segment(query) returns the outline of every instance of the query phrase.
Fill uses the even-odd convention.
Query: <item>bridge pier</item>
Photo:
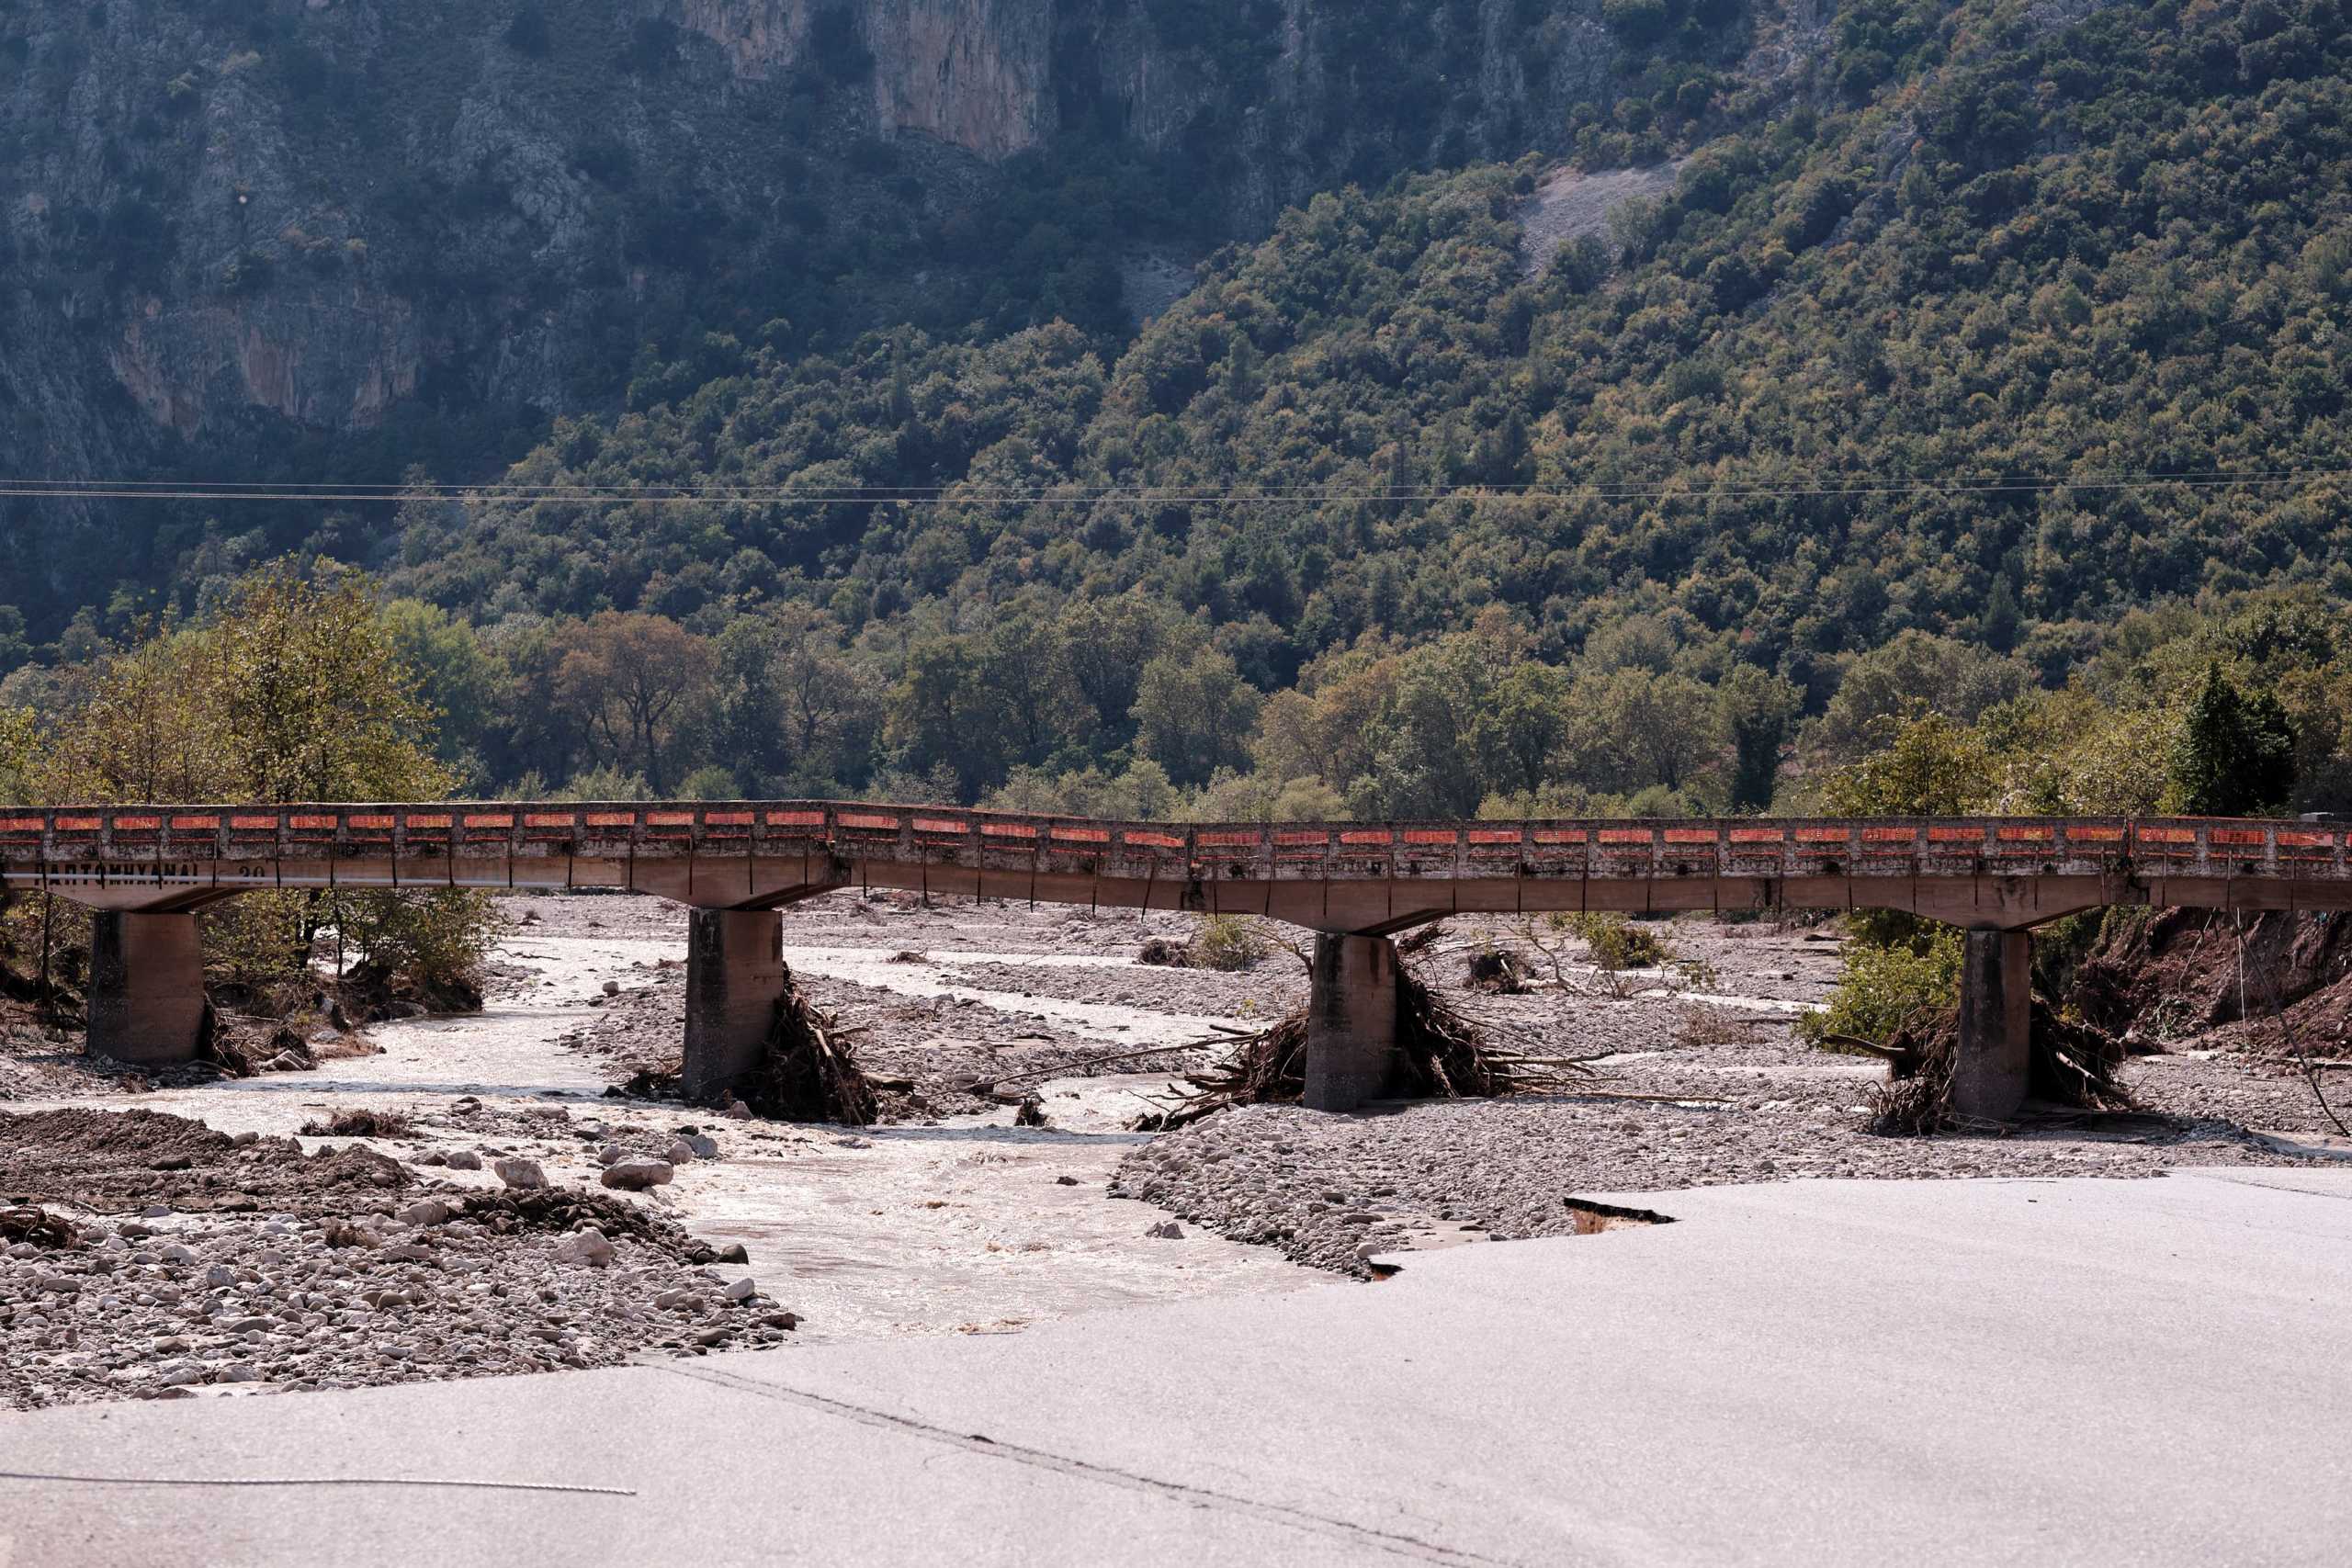
[[[195,1059],[204,1041],[208,1011],[195,914],[94,911],[86,1052],[141,1066],[172,1066]]]
[[[690,909],[682,1097],[693,1103],[718,1102],[757,1069],[788,978],[781,955],[782,919],[776,912],[697,908]]]
[[[2028,1096],[2030,1076],[2031,938],[2028,931],[1973,928],[1965,933],[1951,1105],[1958,1115],[1990,1120],[2013,1118]]]
[[[1396,950],[1388,938],[1319,932],[1315,936],[1303,1103],[1314,1110],[1346,1111],[1385,1093],[1396,1065],[1398,1009]]]

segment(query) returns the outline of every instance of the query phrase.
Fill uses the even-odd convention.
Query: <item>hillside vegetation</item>
[[[2058,750],[2108,736],[2109,709],[2176,724],[2211,664],[2268,679],[2264,627],[2295,627],[2309,689],[2288,697],[2304,764],[2277,806],[2343,805],[2331,703],[2347,568],[2346,368],[2352,35],[2337,0],[2075,8],[1864,0],[1785,79],[1690,74],[1673,91],[1577,109],[1565,141],[1595,170],[1688,147],[1670,194],[1549,258],[1524,254],[1520,220],[1546,166],[1535,159],[1322,195],[1211,262],[1195,289],[1123,349],[1060,321],[1001,335],[894,330],[810,351],[716,333],[639,369],[624,413],[560,421],[500,495],[452,501],[419,487],[376,564],[445,692],[453,763],[484,787],[560,783],[754,792],[867,788],[1076,807],[1397,815],[1511,808],[1729,809],[1807,798],[1819,766],[1862,757],[1929,706],[1955,724],[2041,722]],[[2146,768],[2112,789],[2005,783],[1984,799],[2154,806],[2165,779]],[[257,544],[220,530],[199,549],[185,592],[198,600]],[[1611,0],[1620,36],[1699,25],[1688,11]],[[610,672],[651,668],[669,696],[618,697]]]
[[[1262,232],[1282,207],[1348,180],[1568,146],[1576,102],[1662,108],[1644,144],[1659,154],[1688,139],[1675,95],[1739,59],[1742,6],[1715,0],[1612,32],[1589,0],[0,0],[0,469],[23,477],[392,482],[413,462],[449,480],[488,479],[545,434],[550,416],[682,397],[719,367],[709,333],[789,357],[838,351],[864,330],[904,323],[962,341],[1061,320],[1114,353],[1160,299],[1129,276],[1173,276],[1223,238]],[[49,639],[80,605],[159,590],[208,567],[200,505],[76,503],[0,496],[0,595]],[[360,561],[380,543],[382,517],[245,505],[220,521],[257,556],[306,547]]]

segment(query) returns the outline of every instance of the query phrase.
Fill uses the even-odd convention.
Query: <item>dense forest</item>
[[[2350,29],[2336,0],[2079,8],[1863,0],[1779,77],[1679,67],[1657,92],[1577,105],[1558,130],[1570,167],[1536,156],[1334,190],[1209,258],[1194,288],[1130,339],[1085,321],[893,327],[825,341],[713,330],[639,352],[616,410],[568,418],[490,487],[416,469],[398,507],[313,509],[300,540],[224,507],[187,522],[169,594],[121,593],[47,637],[0,608],[0,696],[47,724],[74,708],[79,671],[166,614],[198,618],[288,543],[374,573],[393,634],[424,672],[447,768],[471,791],[751,795],[865,791],[1138,814],[1415,816],[1487,810],[1713,811],[1807,804],[1927,708],[1985,740],[1977,806],[2134,810],[2185,803],[2179,777],[2132,761],[2170,744],[2217,680],[2254,702],[2294,761],[2248,809],[2352,807],[2342,743],[2346,511]],[[1562,181],[1674,159],[1660,195],[1547,252],[1529,217]],[[1695,13],[1646,0],[1610,0],[1602,14],[1621,39],[1706,28]]]

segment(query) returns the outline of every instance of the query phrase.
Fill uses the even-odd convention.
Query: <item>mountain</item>
[[[2351,569],[2345,337],[2352,307],[2352,34],[2342,0],[2094,6],[2049,0],[1871,0],[1715,11],[1700,0],[1545,4],[595,6],[477,13],[358,5],[156,6],[155,39],[254,37],[150,152],[106,152],[134,116],[34,117],[15,91],[19,141],[93,126],[88,168],[279,169],[270,187],[151,180],[163,261],[61,205],[10,202],[20,335],[0,355],[12,443],[84,441],[53,472],[404,480],[399,504],[9,501],[0,631],[1,704],[56,712],[61,673],[160,607],[199,613],[256,561],[298,546],[374,571],[447,721],[445,761],[481,788],[883,789],[1095,807],[1409,816],[1480,808],[1710,810],[1767,804],[1800,724],[1808,767],[1861,755],[1905,713],[1983,723],[1971,755],[2073,760],[1993,795],[2134,810],[2163,780],[2144,763],[2211,669],[2250,693],[2279,683],[2298,809],[2346,809],[2352,753],[2336,715]],[[246,162],[237,94],[290,92],[289,43],[341,27],[379,50],[317,94],[318,130]],[[417,325],[414,390],[394,376],[372,431],[303,412],[302,396],[368,381],[368,299]],[[23,83],[74,84],[63,36],[139,7],[62,13],[13,57]],[[663,719],[607,708],[621,670],[662,671]],[[28,249],[26,235],[85,234],[81,251]],[[243,194],[269,208],[266,226],[222,216]],[[256,410],[254,375],[297,406]]]
[[[1269,684],[1370,633],[1426,641],[1499,604],[1552,659],[1636,623],[1709,680],[1739,662],[1782,671],[1825,701],[1845,660],[1909,632],[1956,638],[2058,681],[2132,608],[2298,581],[2347,592],[2347,305],[2352,305],[2352,49],[2336,4],[2084,7],[1972,3],[1850,8],[1795,86],[1687,107],[1731,121],[1668,166],[1620,168],[1629,131],[1578,129],[1582,171],[1538,158],[1315,197],[1256,244],[1230,248],[1121,355],[1058,325],[975,343],[899,329],[803,355],[729,344],[622,419],[570,421],[512,472],[517,485],[764,487],[831,495],[825,502],[484,500],[418,525],[396,582],[470,615],[645,608],[707,623],[775,598],[816,604],[856,628],[877,617],[965,625],[1026,593],[1052,603],[1136,590],[1250,646]],[[839,499],[856,488],[945,487],[941,505]]]
[[[1672,96],[1740,55],[1747,29],[1727,0],[1612,26],[1586,0],[100,0],[73,4],[0,3],[0,468],[25,477],[390,481],[415,464],[450,480],[492,476],[562,414],[605,412],[689,389],[714,335],[788,359],[839,346],[867,328],[910,324],[958,341],[1064,320],[1113,353],[1218,241],[1263,231],[1282,208],[1333,185],[1566,144],[1576,105]],[[0,587],[45,637],[81,604],[169,585],[201,547],[209,508],[16,502],[0,511],[13,582]],[[218,517],[244,555],[300,546],[364,557],[376,529],[287,509]]]

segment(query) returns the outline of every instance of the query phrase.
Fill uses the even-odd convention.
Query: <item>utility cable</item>
[[[655,504],[978,506],[1091,506],[1121,504],[1283,505],[1328,502],[1387,505],[1636,500],[1683,501],[2027,495],[2058,492],[2280,488],[2352,479],[2352,468],[2234,473],[1989,477],[1945,480],[1726,484],[1682,479],[1636,484],[1450,486],[1392,490],[1297,487],[1112,489],[1014,491],[933,487],[840,487],[802,491],[791,487],[669,484],[618,486],[495,484],[417,487],[214,481],[0,479],[0,498],[361,504],[434,501]]]

